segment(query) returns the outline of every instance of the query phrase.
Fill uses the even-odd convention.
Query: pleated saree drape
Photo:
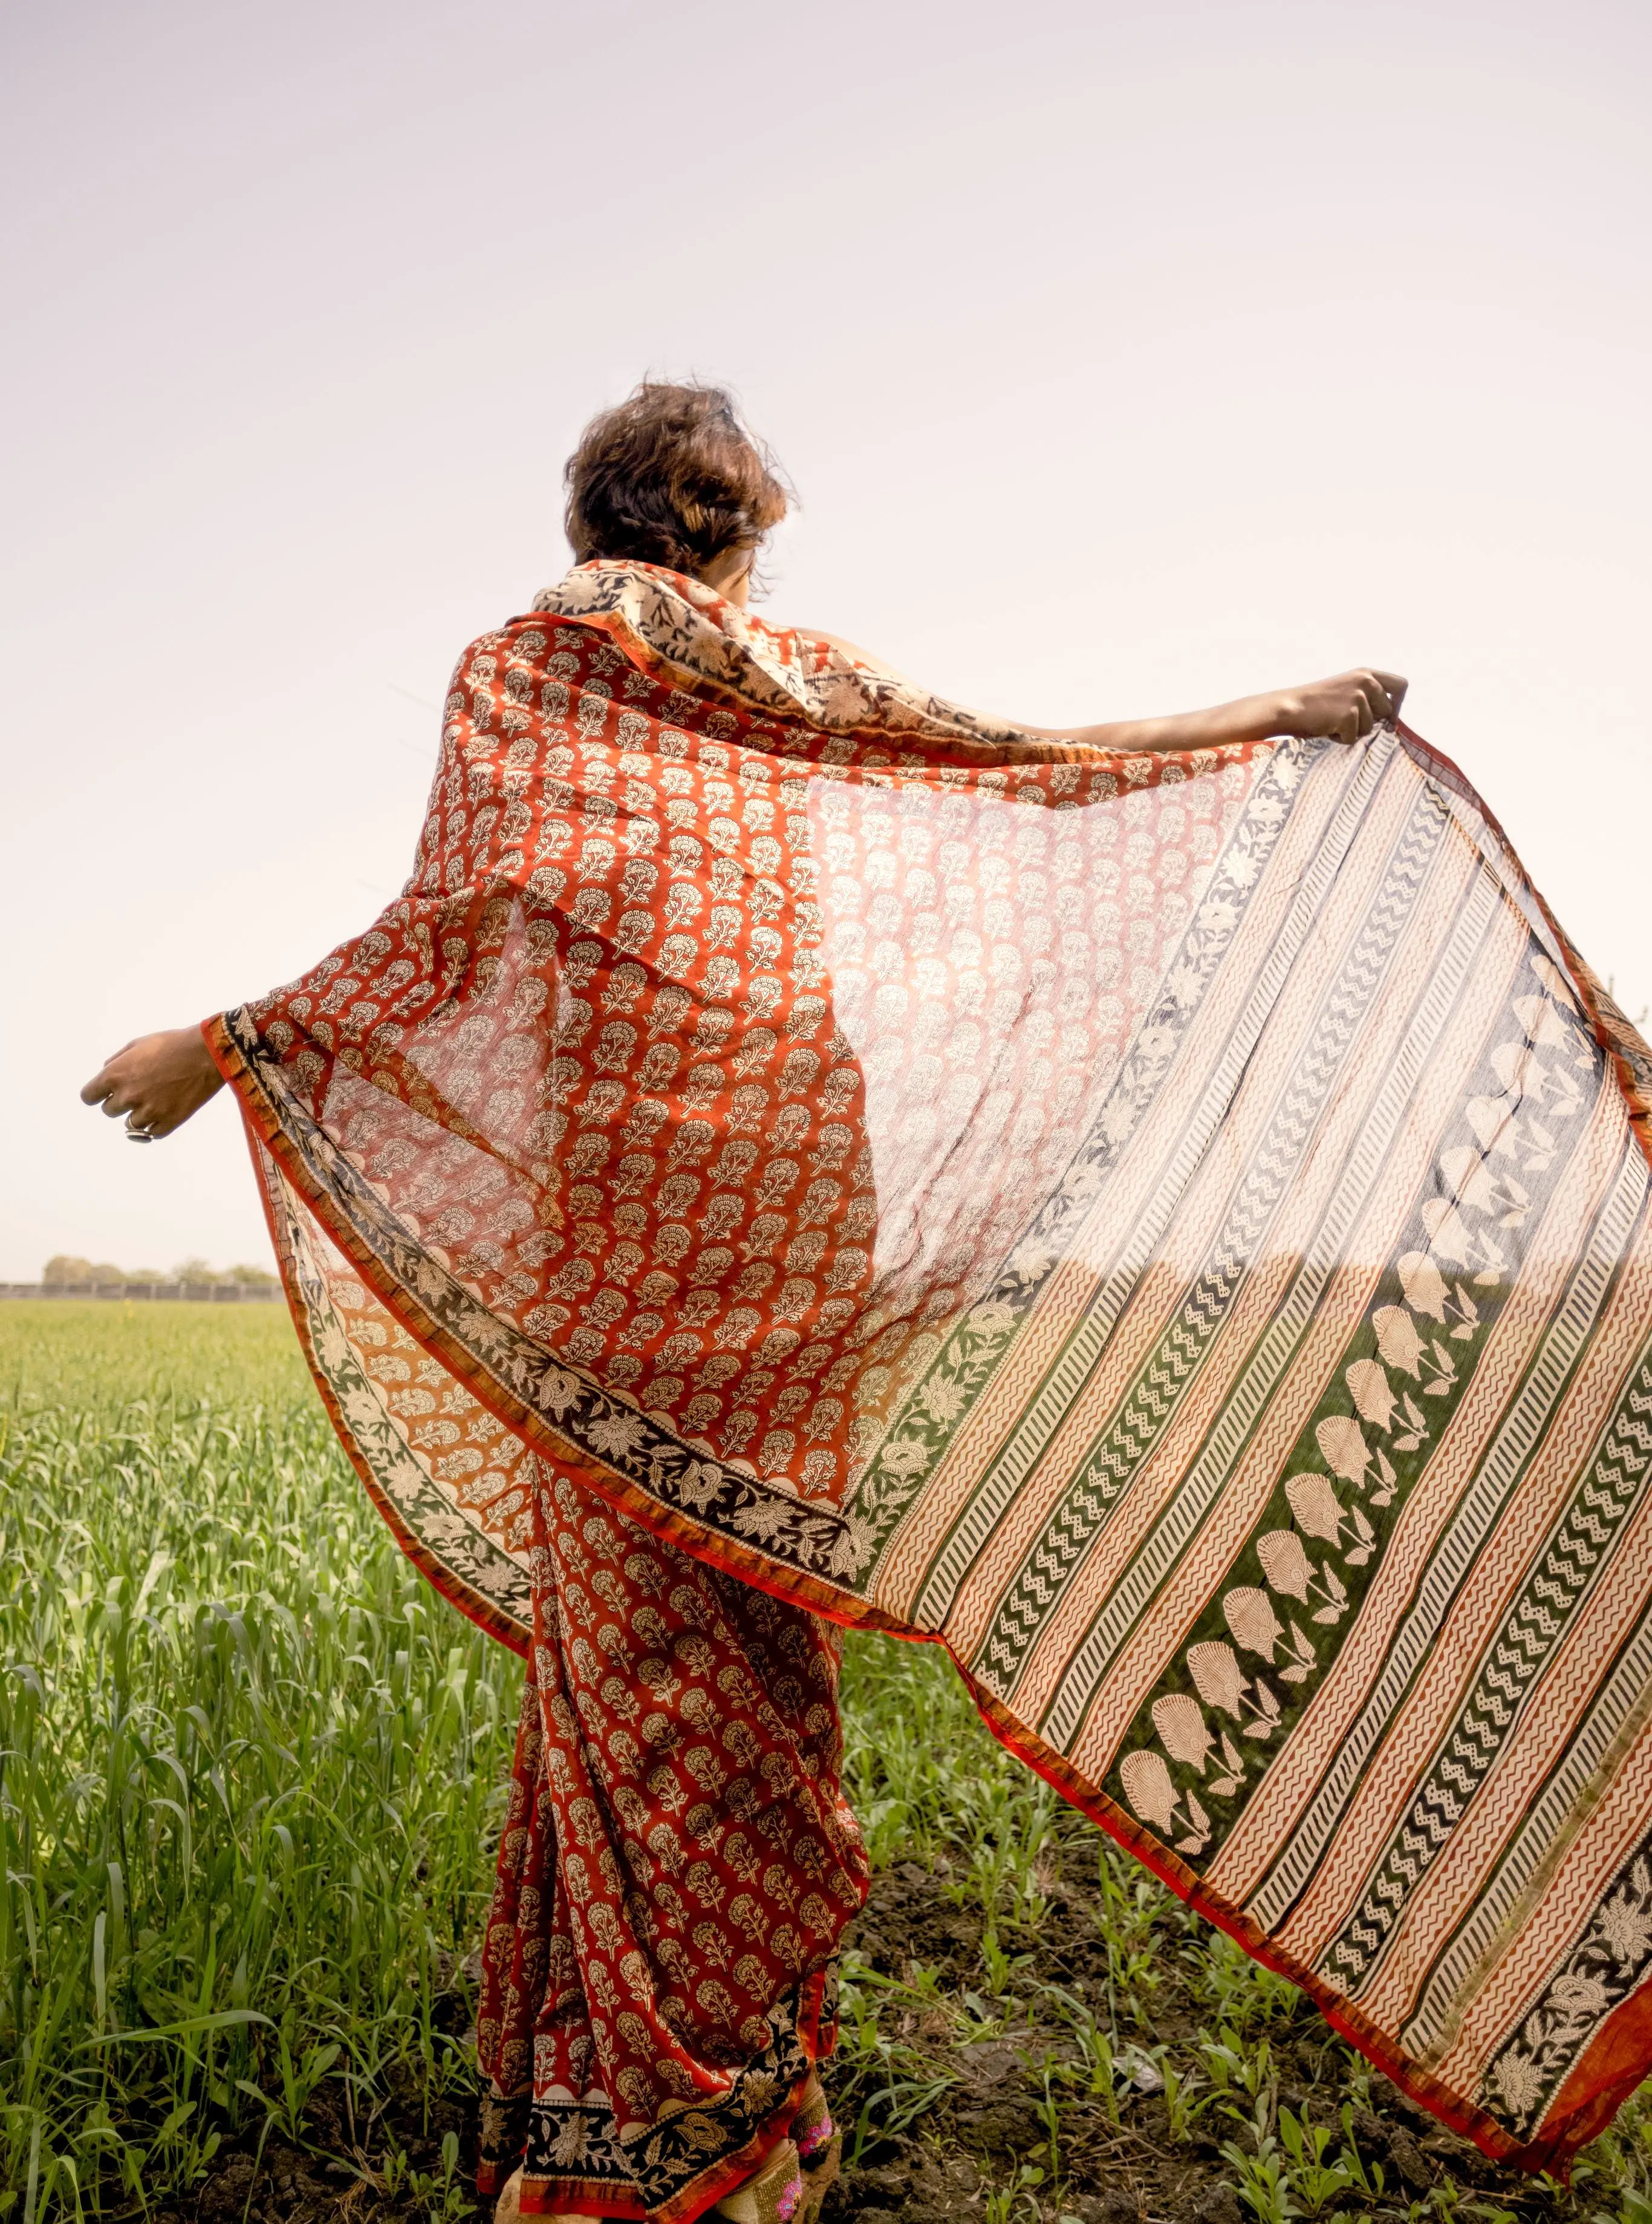
[[[522,1650],[556,1618],[559,1662],[575,1639],[545,1542],[565,1504],[659,1552],[820,1614],[945,1642],[997,1733],[1215,1921],[1296,1981],[1405,2088],[1501,2157],[1554,2164],[1600,2126],[1652,2057],[1652,1258],[1645,1138],[1652,1061],[1542,908],[1491,817],[1453,768],[1409,734],[1126,758],[1022,737],[815,640],[772,629],[672,573],[587,565],[460,660],[413,878],[374,928],[289,989],[210,1023],[212,1047],[240,1094],[297,1318],[341,1436],[396,1534],[446,1596]],[[672,1998],[671,1920],[607,1760],[589,1792],[641,1941],[644,2023]],[[846,1834],[829,1920],[750,1993],[756,2015],[823,1970],[857,1887]],[[611,1609],[581,1641],[615,1644],[621,1690],[673,1657]],[[778,1708],[790,1779],[832,1812],[834,1762],[805,1779],[806,1728]],[[585,2001],[594,2058],[620,2059],[613,2009]],[[634,2150],[662,2115],[616,2101],[615,2137]],[[736,2016],[725,2084],[763,2052]]]

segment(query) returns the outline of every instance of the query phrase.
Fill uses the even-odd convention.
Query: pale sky
[[[1479,783],[1570,932],[1635,1014],[1652,998],[1647,660],[1652,16],[1643,4],[1057,0],[698,7],[492,4],[56,0],[6,11],[0,47],[5,250],[4,1000],[0,1279],[29,1279],[60,1249],[135,1267],[268,1256],[236,1119],[227,1093],[172,1140],[139,1151],[75,1099],[79,1084],[117,1044],[257,994],[367,925],[407,871],[455,655],[565,568],[558,473],[584,420],[649,370],[729,382],[802,494],[772,556],[770,614],[848,635],[958,699],[1049,725],[1186,708],[1373,661],[1411,675],[1408,716]]]

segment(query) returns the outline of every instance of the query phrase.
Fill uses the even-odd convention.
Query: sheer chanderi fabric
[[[413,878],[374,928],[290,989],[209,1024],[213,1049],[240,1094],[296,1315],[341,1436],[402,1544],[457,1605],[525,1651],[549,1594],[542,1539],[558,1491],[796,1607],[946,1643],[997,1733],[1214,1920],[1295,1981],[1406,2088],[1498,2156],[1554,2164],[1602,2126],[1652,2055],[1652,1260],[1646,1131],[1652,1060],[1547,914],[1492,818],[1454,768],[1409,734],[1127,758],[1019,736],[823,642],[775,629],[670,572],[586,565],[460,660]],[[609,1620],[626,1674],[641,1674],[646,1640]]]

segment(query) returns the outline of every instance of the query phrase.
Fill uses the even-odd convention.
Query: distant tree
[[[85,1258],[70,1254],[57,1254],[47,1260],[42,1271],[41,1280],[47,1286],[89,1281],[93,1279],[94,1270],[91,1261]]]
[[[203,1258],[191,1257],[178,1263],[167,1275],[150,1267],[128,1271],[110,1262],[96,1262],[75,1254],[56,1254],[47,1261],[41,1273],[42,1285],[49,1286],[89,1283],[98,1286],[124,1283],[154,1285],[170,1280],[199,1285],[231,1282],[265,1287],[274,1284],[277,1277],[266,1267],[249,1263],[236,1264],[223,1273],[216,1270]]]
[[[104,1284],[122,1282],[127,1279],[121,1267],[109,1262],[96,1262],[72,1254],[56,1254],[47,1262],[41,1275],[42,1283],[48,1286],[81,1283]]]

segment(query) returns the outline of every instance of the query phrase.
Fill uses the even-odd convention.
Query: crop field
[[[432,1595],[396,1551],[336,1446],[281,1311],[56,1304],[0,1307],[0,2224],[79,2218],[455,2220],[471,2214],[473,1955],[486,1905],[520,1670]],[[1637,2099],[1561,2186],[1500,2172],[1408,2103],[1339,2042],[1301,1996],[1220,1939],[990,1741],[944,1661],[920,1648],[852,1640],[845,1674],[851,1791],[878,1866],[872,1897],[847,1946],[843,2033],[831,2081],[849,2162],[827,2217],[990,2224],[1285,2224],[1293,2218],[1652,2221],[1652,2103]]]

